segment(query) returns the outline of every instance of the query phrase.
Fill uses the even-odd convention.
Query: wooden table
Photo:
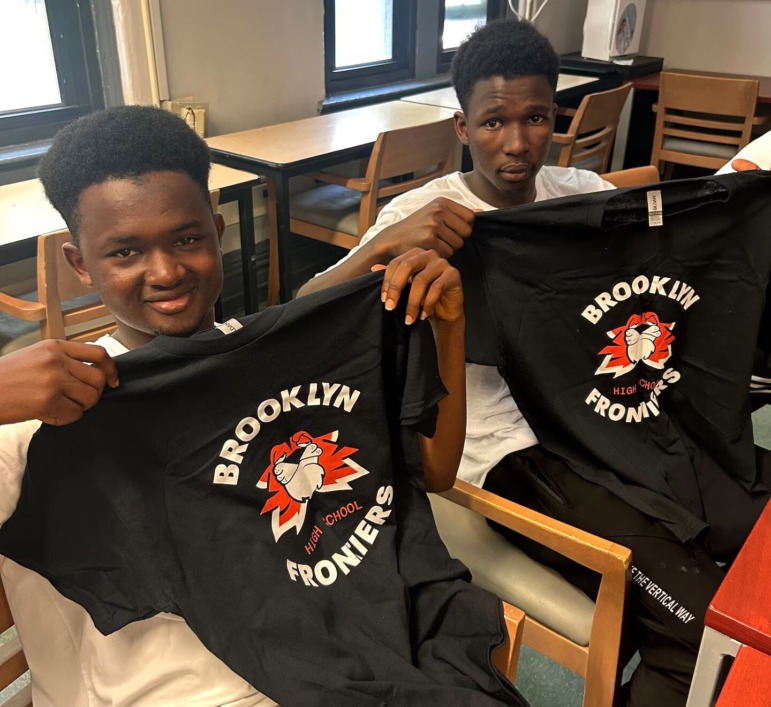
[[[368,157],[380,132],[439,121],[454,115],[452,109],[400,101],[383,103],[215,137],[208,139],[214,160],[225,165],[265,176],[268,182],[272,242],[276,247],[269,257],[278,259],[279,283],[269,282],[269,301],[277,296],[283,302],[291,298],[291,254],[289,245],[290,225],[289,181],[291,177],[351,161]]]
[[[735,656],[744,645],[771,657],[771,502],[762,513],[707,609],[705,620],[705,630],[700,649],[688,702],[688,707],[711,706],[717,686],[717,679],[725,657]]]
[[[460,105],[457,99],[454,88],[452,86],[402,97],[401,101],[448,108],[455,111],[460,110]],[[580,89],[583,96],[587,91],[587,86],[598,83],[600,79],[595,76],[585,76],[560,73],[558,77],[557,90],[557,99],[569,98],[575,89]]]
[[[39,180],[34,179],[0,186],[0,265],[6,264],[36,256],[38,236],[67,228],[64,221],[47,200]],[[213,165],[210,177],[210,188],[220,190],[220,203],[238,201],[245,313],[256,311],[258,307],[252,189],[261,180],[253,174],[218,165]]]
[[[657,100],[660,82],[660,71],[632,79],[634,94],[628,134],[635,137],[628,140],[623,167],[628,168],[650,164],[650,160],[656,119],[653,107]],[[666,70],[678,73],[723,78],[755,79],[759,81],[758,112],[756,123],[766,122],[771,111],[771,77],[684,70],[673,68]]]

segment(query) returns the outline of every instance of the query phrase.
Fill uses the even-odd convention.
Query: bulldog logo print
[[[258,488],[268,490],[270,494],[261,511],[261,515],[270,513],[273,533],[276,541],[288,530],[293,529],[298,535],[304,524],[308,502],[315,493],[325,493],[351,489],[349,482],[369,473],[351,458],[359,449],[337,445],[338,431],[315,437],[305,431],[298,431],[287,442],[274,446],[271,451],[270,462],[257,483]]]
[[[607,336],[612,339],[612,343],[603,348],[599,353],[605,356],[595,374],[611,374],[616,378],[634,369],[640,362],[655,369],[662,370],[667,360],[671,357],[672,351],[671,346],[675,339],[672,333],[675,324],[661,322],[656,312],[645,312],[641,315],[633,314],[623,326],[608,331]]]

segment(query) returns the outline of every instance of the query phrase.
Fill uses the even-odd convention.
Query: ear
[[[213,214],[216,231],[217,229],[218,242],[221,247],[222,241],[225,228],[225,223],[224,218],[220,212],[216,212]]]
[[[78,246],[72,243],[65,243],[62,247],[63,255],[69,266],[73,270],[80,280],[83,285],[93,289],[93,282],[86,268],[82,254]]]
[[[454,115],[454,125],[457,136],[463,145],[468,145],[467,124],[464,112],[458,111]]]

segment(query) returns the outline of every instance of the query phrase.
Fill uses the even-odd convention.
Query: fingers
[[[745,171],[756,170],[760,169],[758,165],[746,159],[741,158],[739,159],[735,159],[731,164],[734,170],[739,171]]]
[[[405,323],[409,325],[418,319],[424,319],[434,314],[438,304],[448,292],[453,291],[455,304],[462,309],[462,292],[459,273],[434,251],[414,249],[392,260],[386,269],[380,296],[388,311],[395,309],[407,284],[411,283],[406,309]]]
[[[82,362],[92,364],[93,368],[85,366],[73,367],[72,372],[76,368],[88,371],[99,370],[105,381],[111,387],[117,387],[119,383],[117,368],[113,360],[103,347],[75,342],[61,341],[59,345],[63,352],[73,363]],[[86,382],[87,378],[78,377]]]

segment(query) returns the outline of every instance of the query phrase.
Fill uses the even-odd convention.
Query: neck
[[[474,195],[483,201],[497,208],[508,208],[533,203],[536,197],[536,190],[535,179],[520,190],[504,193],[495,189],[478,173],[473,170],[463,175],[467,185]]]

